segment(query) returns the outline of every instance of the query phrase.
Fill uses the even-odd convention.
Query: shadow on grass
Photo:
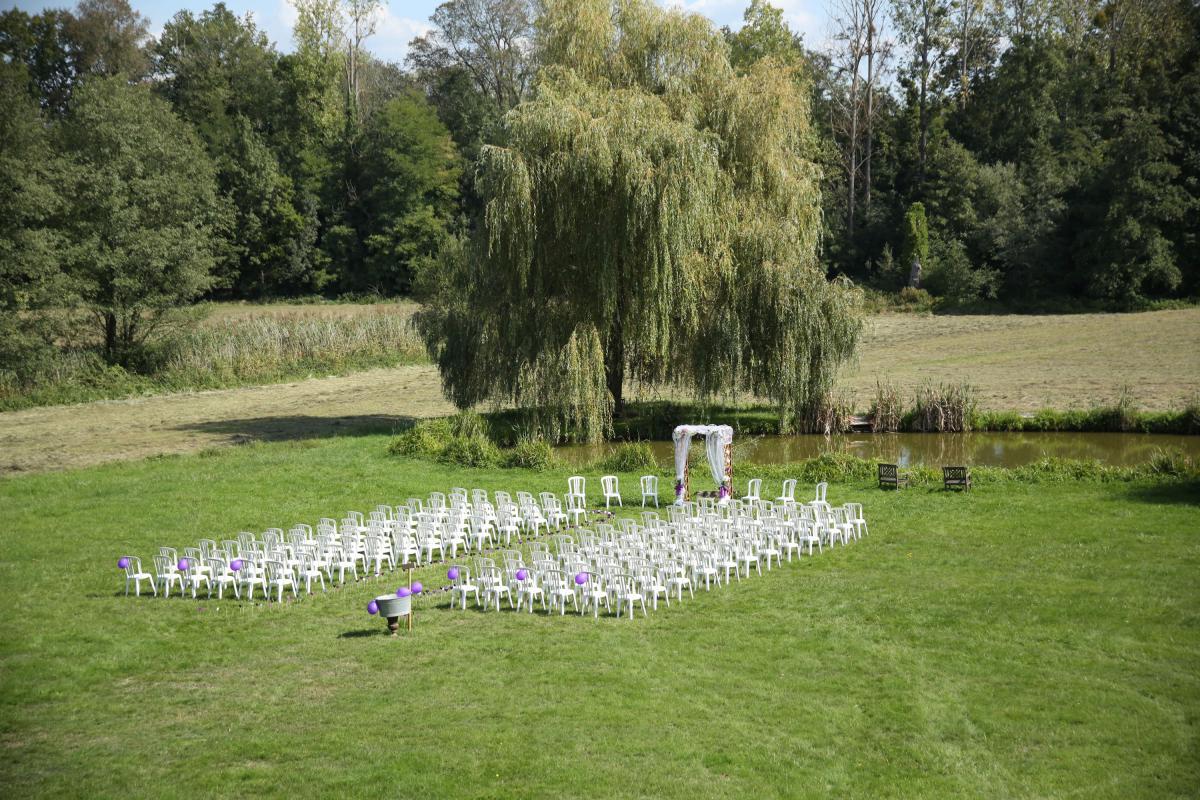
[[[1151,504],[1162,505],[1170,504],[1200,506],[1200,478],[1175,482],[1167,482],[1135,486],[1130,488],[1126,495],[1131,499]]]
[[[174,430],[227,436],[229,443],[238,444],[262,441],[266,442],[310,439],[338,436],[357,436],[395,433],[406,429],[415,424],[416,418],[404,415],[364,415],[323,417],[299,414],[294,416],[278,416],[240,419],[216,420],[176,426]]]
[[[388,632],[386,627],[378,629],[374,628],[349,631],[344,632],[338,635],[338,639],[344,639],[365,638],[375,636],[387,636]]]

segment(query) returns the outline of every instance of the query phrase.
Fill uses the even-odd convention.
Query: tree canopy
[[[446,275],[432,294],[422,323],[450,398],[461,407],[492,400],[540,410],[555,431],[595,439],[608,425],[612,409],[622,404],[625,381],[685,387],[704,399],[741,390],[773,399],[787,423],[804,426],[831,386],[836,369],[852,353],[860,325],[855,291],[827,280],[817,263],[820,223],[819,174],[803,153],[809,123],[807,96],[798,90],[793,68],[764,58],[742,76],[731,67],[725,41],[706,19],[639,0],[546,3],[538,25],[542,74],[531,99],[515,107],[503,120],[503,145],[483,147],[477,169],[477,188],[485,207],[475,239],[446,255]]]

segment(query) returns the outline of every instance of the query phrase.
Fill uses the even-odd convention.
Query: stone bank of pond
[[[817,435],[766,436],[735,436],[736,457],[741,463],[774,464],[806,460],[831,451],[840,451],[868,460],[899,464],[936,466],[950,464],[985,466],[1018,467],[1046,457],[1097,460],[1110,466],[1130,466],[1147,461],[1156,449],[1179,449],[1192,458],[1200,460],[1200,436],[1130,433],[1047,433],[975,432],[952,434],[904,433],[882,434],[850,434],[828,437]],[[569,464],[584,464],[607,455],[617,445],[606,443],[597,445],[567,445],[556,448],[557,454]],[[659,463],[668,464],[672,457],[672,443],[667,441],[654,441],[650,444]]]

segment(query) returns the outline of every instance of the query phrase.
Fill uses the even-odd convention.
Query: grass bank
[[[228,305],[214,307],[202,323],[159,340],[146,351],[144,361],[137,370],[106,365],[95,348],[85,346],[64,350],[28,374],[18,377],[15,373],[0,371],[0,411],[40,406],[275,383],[311,376],[342,375],[368,369],[426,362],[425,350],[411,323],[414,304],[364,306],[246,306]]]
[[[421,601],[416,636],[390,641],[363,606],[399,579],[370,581],[285,605],[123,598],[115,557],[199,538],[302,521],[455,486],[564,491],[566,472],[461,468],[386,455],[386,435],[254,445],[4,480],[0,486],[5,521],[0,578],[1,737],[0,782],[12,796],[272,795],[606,797],[836,796],[869,798],[1037,796],[1192,797],[1199,780],[1200,675],[1198,485],[1187,481],[996,483],[960,495],[922,488],[882,493],[861,479],[833,483],[830,501],[864,501],[871,536],[635,621],[450,611],[435,597]],[[417,577],[438,586],[445,571],[428,568]],[[631,505],[636,472],[621,479]]]

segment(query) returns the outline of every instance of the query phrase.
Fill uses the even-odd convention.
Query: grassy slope
[[[921,490],[885,494],[867,486],[832,486],[830,500],[863,499],[872,528],[870,538],[634,621],[452,612],[427,599],[413,638],[390,641],[363,611],[367,599],[398,584],[396,578],[372,581],[284,607],[121,597],[115,557],[126,550],[148,557],[154,546],[304,520],[453,486],[563,491],[566,474],[480,473],[386,458],[381,436],[253,446],[199,456],[172,457],[0,481],[0,507],[6,522],[0,566],[1,783],[11,795],[561,796],[1192,797],[1200,780],[1197,727],[1200,702],[1199,498],[1194,487],[1176,485],[1004,485],[955,496]],[[438,585],[442,570],[428,570],[424,582]]]

